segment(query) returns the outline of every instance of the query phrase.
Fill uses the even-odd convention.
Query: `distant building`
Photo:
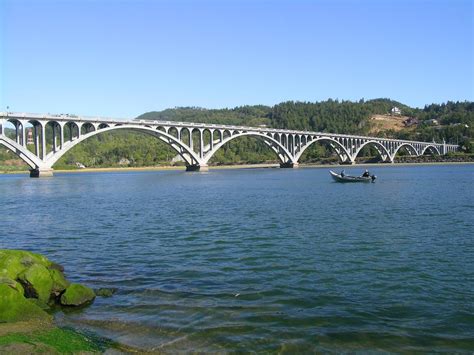
[[[469,128],[469,125],[462,123],[451,123],[450,126],[463,126],[465,128]]]
[[[425,123],[431,125],[435,126],[439,125],[439,124],[438,120],[434,119],[428,119],[430,120],[426,120]]]
[[[119,162],[117,163],[120,165],[129,165],[131,163],[129,159],[125,158],[121,158]]]
[[[390,112],[392,116],[396,115],[400,115],[402,114],[401,110],[397,107],[393,107]]]
[[[32,129],[28,129],[27,132],[27,145],[31,145],[34,144],[33,135]]]

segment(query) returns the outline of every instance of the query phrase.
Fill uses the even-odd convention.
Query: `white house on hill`
[[[395,115],[401,115],[401,110],[397,107],[393,107],[390,112],[392,116]]]

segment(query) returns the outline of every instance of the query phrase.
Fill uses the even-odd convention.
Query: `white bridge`
[[[433,154],[443,155],[458,149],[457,145],[442,143],[412,141],[352,135],[253,127],[166,121],[130,121],[93,117],[81,117],[73,115],[61,115],[0,112],[0,143],[16,154],[31,167],[31,177],[52,176],[54,164],[69,150],[86,139],[101,133],[122,129],[132,130],[150,134],[163,141],[176,150],[185,162],[188,171],[206,170],[210,159],[224,144],[238,137],[249,136],[259,138],[275,152],[280,162],[280,166],[290,168],[298,166],[298,161],[307,148],[316,142],[326,142],[333,148],[342,163],[353,164],[360,151],[367,145],[375,148],[384,162],[393,162],[398,151],[404,147],[411,156],[421,156],[427,151]],[[5,134],[7,122],[11,124],[15,131],[15,138],[11,139]],[[28,149],[26,131],[30,126],[32,130],[32,150]],[[47,129],[53,133],[47,144]]]

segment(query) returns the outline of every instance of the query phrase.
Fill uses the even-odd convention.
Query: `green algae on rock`
[[[81,306],[87,304],[91,302],[95,299],[95,294],[93,290],[85,286],[78,284],[72,283],[61,296],[60,301],[61,305],[72,306]]]
[[[113,296],[113,294],[118,290],[115,288],[98,288],[100,289],[95,289],[94,291],[96,295],[96,296],[101,297],[107,298]]]
[[[0,250],[0,276],[9,276],[12,278],[14,278],[20,273],[34,264],[39,264],[48,267],[50,267],[52,263],[46,258],[42,255],[26,251],[20,250]]]
[[[63,268],[41,255],[26,251],[18,250],[0,250],[0,284],[1,288],[0,301],[0,322],[14,322],[20,320],[27,320],[30,314],[32,319],[42,316],[48,316],[44,310],[48,310],[49,306],[55,303],[61,303],[68,306],[77,306],[87,304],[94,300],[95,295],[92,290],[84,286],[76,284],[71,285],[65,278],[62,272]],[[65,302],[60,302],[63,298]],[[61,296],[67,293],[65,297]]]
[[[53,318],[33,302],[23,296],[23,294],[9,286],[10,285],[4,283],[0,285],[0,323],[24,321],[25,320],[40,320],[48,322]]]
[[[22,294],[24,294],[24,289],[22,285],[18,282],[7,277],[0,277],[0,284],[4,284],[8,286]]]
[[[19,322],[21,329],[11,328],[13,327],[5,328],[6,325],[0,324],[0,354],[82,354],[101,353],[112,344],[102,339],[94,339],[72,330],[59,328],[52,326],[44,326],[36,323],[27,325]]]
[[[98,353],[104,351],[108,345],[104,340],[92,338],[71,330],[58,328],[53,323],[53,316],[47,312],[53,303],[58,303],[64,298],[68,306],[74,306],[87,304],[93,301],[95,295],[93,291],[87,287],[77,284],[70,284],[63,275],[63,268],[59,265],[38,254],[19,250],[0,250],[0,353],[16,354],[21,353],[46,353],[50,354],[63,353]]]
[[[70,284],[65,278],[61,271],[59,269],[53,268],[54,269],[50,269],[50,273],[53,283],[52,287],[51,292],[54,296],[58,297]]]
[[[38,264],[34,264],[19,274],[17,278],[22,285],[25,289],[25,296],[29,298],[36,298],[42,302],[47,303],[51,297],[51,293],[53,285],[53,281],[50,272],[44,265]]]

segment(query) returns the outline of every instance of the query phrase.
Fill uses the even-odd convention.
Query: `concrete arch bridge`
[[[101,133],[122,129],[132,130],[152,135],[170,145],[184,160],[188,171],[207,170],[208,162],[223,145],[239,137],[248,136],[259,138],[274,151],[280,162],[280,167],[291,168],[296,167],[301,156],[315,142],[326,142],[333,148],[342,163],[353,164],[360,151],[367,146],[372,146],[377,150],[384,162],[393,162],[398,151],[404,147],[411,156],[419,156],[428,151],[434,154],[443,155],[458,149],[457,145],[442,143],[412,141],[352,135],[290,130],[268,128],[182,122],[137,120],[131,121],[94,117],[81,117],[73,115],[61,115],[0,112],[0,143],[20,157],[31,169],[31,177],[52,176],[53,166],[65,153],[84,140]],[[14,127],[15,135],[14,139],[7,137],[5,127],[8,123]],[[52,131],[52,143],[47,144],[46,132],[48,126]],[[27,127],[31,127],[32,134],[28,143]],[[29,142],[35,149],[28,149]]]

